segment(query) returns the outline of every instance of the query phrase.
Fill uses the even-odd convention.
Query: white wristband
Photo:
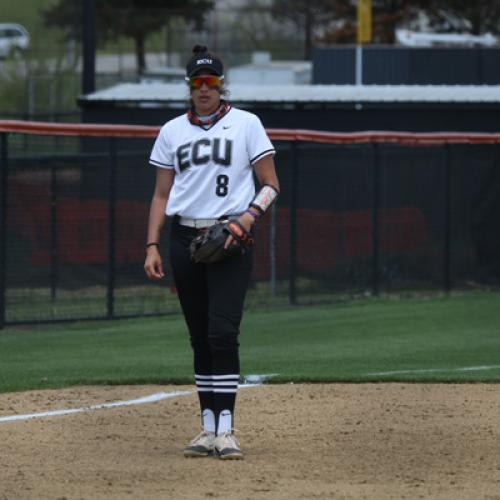
[[[267,184],[262,186],[262,187],[250,205],[257,208],[263,215],[267,210],[277,198],[279,194],[278,190],[272,186]]]

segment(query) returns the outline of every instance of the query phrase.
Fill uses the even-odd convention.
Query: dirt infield
[[[181,448],[198,432],[197,401],[193,387],[163,386],[79,387],[67,389],[0,394],[0,417],[57,410],[138,398],[163,391],[190,391],[190,394],[152,403],[25,420],[0,421],[0,499],[208,499],[212,498],[255,499],[471,499],[500,500],[500,391],[497,385],[421,385],[417,384],[301,385],[253,386],[239,391],[237,425],[245,461],[223,462],[213,457],[190,459],[182,457]]]

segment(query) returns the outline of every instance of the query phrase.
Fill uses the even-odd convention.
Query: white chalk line
[[[398,370],[366,373],[365,376],[386,376],[390,375],[411,374],[428,373],[465,372],[484,371],[491,370],[500,369],[500,365],[483,365],[481,366],[477,366],[454,368],[441,368],[419,369]]]
[[[0,422],[3,422],[56,416],[72,414],[88,411],[127,406],[143,404],[155,402],[174,397],[187,395],[193,393],[188,391],[175,391],[171,392],[161,392],[136,399],[125,401],[118,401],[110,403],[105,403],[78,408],[70,409],[65,409],[43,412],[33,413],[29,414],[0,417]]]
[[[0,422],[7,422],[32,419],[65,415],[97,410],[136,405],[151,403],[171,398],[193,394],[193,391],[174,391],[170,392],[161,392],[131,400],[111,402],[71,409],[65,409],[27,414],[0,417]],[[238,388],[256,387],[262,385],[260,381],[253,383],[248,383],[240,384]],[[256,375],[255,377],[267,378],[264,374],[263,376]]]

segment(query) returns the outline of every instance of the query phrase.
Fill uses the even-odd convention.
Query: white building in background
[[[252,52],[251,63],[233,67],[226,68],[226,80],[229,85],[307,85],[312,83],[312,62],[300,60],[273,61],[269,52]],[[170,82],[179,82],[184,83],[185,70],[184,67],[161,67],[152,67],[142,73],[140,80],[143,83]]]
[[[299,85],[310,84],[312,80],[312,62],[299,60],[291,61],[272,61],[270,52],[253,52],[251,63],[229,68],[227,72],[227,80],[230,85],[235,84],[276,85]]]

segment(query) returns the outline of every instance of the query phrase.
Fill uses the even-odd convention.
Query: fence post
[[[83,0],[83,58],[82,81],[82,94],[88,94],[95,91],[95,63],[96,41],[96,0]]]
[[[58,235],[57,212],[57,200],[58,196],[57,189],[57,177],[54,162],[50,162],[51,193],[50,218],[50,244],[51,266],[50,273],[51,295],[51,301],[53,302],[56,298],[57,293],[58,273],[59,258],[58,251]]]
[[[6,280],[6,268],[7,248],[6,250],[7,236],[6,228],[7,220],[7,206],[8,184],[8,134],[3,132],[0,136],[0,329],[3,329],[5,322],[5,302]]]
[[[375,297],[379,295],[380,280],[379,269],[379,222],[380,200],[380,148],[378,143],[373,143],[373,151],[374,157],[373,166],[372,189],[371,231],[372,247],[372,292]]]
[[[277,258],[276,243],[277,239],[276,236],[277,230],[276,223],[277,225],[276,216],[276,202],[271,206],[270,215],[270,223],[269,236],[270,244],[269,248],[270,254],[270,281],[271,295],[273,298],[276,297],[277,289]]]
[[[443,266],[444,290],[447,294],[451,288],[451,175],[451,145],[446,142],[445,149],[445,182],[444,205],[444,234],[443,257]]]
[[[297,223],[297,202],[298,180],[298,145],[297,141],[291,141],[291,150],[292,156],[291,160],[290,195],[290,213],[289,258],[289,302],[292,306],[296,304],[296,273],[297,269],[296,260],[296,247],[297,233],[296,229]]]
[[[115,281],[115,273],[116,247],[115,243],[116,239],[116,222],[115,224],[116,209],[116,138],[110,138],[109,146],[110,150],[108,184],[108,262],[107,297],[107,315],[108,319],[114,318],[114,303]]]

